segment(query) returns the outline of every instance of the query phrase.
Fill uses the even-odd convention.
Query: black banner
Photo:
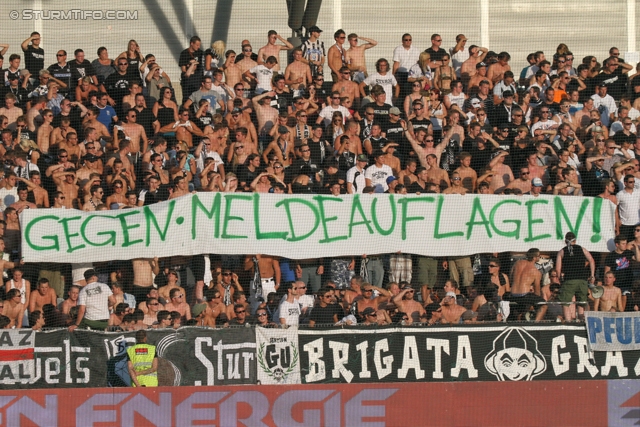
[[[70,333],[65,330],[35,333],[35,342],[33,346],[33,366],[28,366],[30,370],[18,365],[15,369],[0,369],[0,385],[9,388],[96,387],[121,387],[130,385],[127,363],[126,348],[135,344],[135,332],[119,333],[94,332],[79,330]],[[158,376],[159,386],[216,385],[256,384],[256,338],[254,328],[211,329],[191,327],[185,327],[178,330],[148,330],[147,344],[156,345],[159,361]]]
[[[587,346],[587,338],[584,326],[559,326],[555,325],[525,326],[488,326],[463,325],[454,327],[398,327],[371,328],[359,327],[331,330],[302,329],[298,331],[302,383],[348,383],[426,381],[513,381],[640,378],[640,351],[612,352],[590,352]]]

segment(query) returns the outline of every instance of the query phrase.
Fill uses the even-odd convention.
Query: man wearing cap
[[[302,61],[309,65],[313,77],[314,77],[322,73],[326,55],[325,47],[323,41],[318,40],[322,31],[318,26],[314,25],[308,29],[309,38],[302,44]]]
[[[460,77],[463,82],[468,82],[470,78],[476,74],[479,63],[483,63],[486,68],[486,64],[483,62],[488,52],[488,49],[483,47],[479,47],[475,45],[471,45],[468,49],[469,55],[468,59],[463,62],[460,68]]]
[[[127,348],[128,370],[131,378],[132,386],[137,387],[158,387],[158,377],[157,373],[158,367],[158,360],[155,346],[147,344],[147,334],[145,330],[138,330],[135,335],[136,341],[136,345]]]
[[[411,318],[414,323],[420,322],[422,317],[425,315],[425,310],[421,304],[413,299],[415,293],[413,288],[409,285],[405,285],[399,293],[391,299],[394,304],[395,304],[399,311],[407,314]]]
[[[96,270],[90,269],[83,274],[87,283],[86,286],[81,289],[78,300],[78,307],[79,307],[77,319],[75,323],[69,327],[70,333],[79,327],[88,328],[96,330],[106,330],[109,317],[109,308],[115,305],[116,301],[110,288],[105,284],[98,281]]]
[[[273,151],[277,156],[279,161],[285,168],[290,165],[294,156],[294,149],[293,144],[290,144],[289,137],[290,132],[288,127],[284,126],[278,126],[278,135],[277,139],[270,143],[263,152],[263,159],[266,164],[268,164],[268,155]]]
[[[450,291],[451,292],[447,292],[440,305],[442,309],[441,313],[442,315],[441,322],[439,323],[446,324],[458,324],[463,323],[462,318],[463,314],[468,311],[462,306],[457,304],[457,299],[455,293]]]
[[[349,194],[362,194],[362,191],[366,185],[365,174],[365,168],[368,164],[369,160],[365,154],[361,154],[356,157],[356,165],[349,169],[346,174],[347,192]]]
[[[488,118],[492,121],[492,126],[500,126],[506,123],[511,123],[512,119],[511,115],[513,114],[514,108],[519,106],[514,102],[514,93],[510,90],[505,90],[502,94],[502,99],[500,103],[495,108],[492,115]],[[546,117],[550,119],[550,115]]]
[[[393,176],[392,168],[385,164],[385,153],[381,150],[374,151],[372,156],[376,162],[365,170],[365,180],[366,186],[374,186],[376,192],[382,193],[388,190],[388,186],[386,180],[388,176]]]
[[[537,304],[545,301],[541,296],[541,273],[536,267],[535,263],[540,259],[540,251],[536,248],[531,248],[526,255],[526,259],[522,259],[516,262],[512,268],[512,275],[511,294],[509,298],[511,305],[511,315],[509,319],[516,321],[521,320],[520,316],[529,310],[533,305],[537,312],[535,322],[542,320],[546,312],[548,306]],[[584,263],[582,268],[584,271]],[[533,292],[529,291],[533,288]]]
[[[498,148],[492,155],[492,159],[489,164],[489,165],[494,173],[494,177],[491,182],[491,189],[496,193],[502,192],[507,185],[514,180],[514,177],[511,169],[508,165],[504,164],[506,156],[510,154],[502,148]]]
[[[543,183],[541,179],[536,177],[531,180],[531,188],[528,193],[524,194],[530,195],[534,197],[538,197],[543,191]]]

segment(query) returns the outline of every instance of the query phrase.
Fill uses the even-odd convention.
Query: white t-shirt
[[[460,78],[461,74],[461,67],[462,63],[469,59],[469,52],[468,48],[464,48],[454,54],[454,46],[450,50],[450,57],[455,71],[458,78]]]
[[[218,152],[214,151],[207,152],[203,149],[199,158],[196,159],[196,169],[199,174],[204,168],[204,160],[208,157],[214,158],[214,166],[213,171],[218,173],[218,166],[224,163],[221,158]]]
[[[559,124],[558,123],[550,119],[549,120],[543,121],[539,121],[532,125],[531,130],[531,135],[535,137],[535,132],[537,129],[548,130],[552,128],[552,126],[556,126]]]
[[[618,200],[618,209],[622,225],[632,226],[640,223],[640,215],[639,211],[640,201],[640,191],[634,189],[634,190],[631,194],[623,190],[617,193],[616,196]]]
[[[18,200],[17,186],[15,186],[9,190],[5,188],[0,188],[0,211],[4,211],[7,207],[14,203]]]
[[[391,168],[386,164],[379,167],[375,164],[368,167],[365,171],[365,178],[370,179],[372,186],[376,187],[380,186],[383,192],[388,190],[388,185],[386,181],[389,176],[393,176],[393,172]]]
[[[334,112],[339,111],[342,113],[343,121],[343,125],[347,119],[351,118],[351,114],[347,108],[343,106],[338,106],[338,108],[333,108],[330,104],[321,110],[318,116],[324,118],[323,125],[328,126],[331,122]]]
[[[594,107],[600,112],[602,125],[608,127],[610,122],[610,114],[613,113],[613,114],[617,113],[617,109],[614,98],[607,94],[605,97],[601,97],[597,94],[595,94],[590,97],[594,100]]]
[[[465,99],[465,95],[462,91],[459,95],[455,95],[452,93],[447,94],[446,97],[448,97],[451,102],[452,106],[454,104],[459,106],[461,110],[462,109],[464,104]]]
[[[383,76],[376,72],[376,73],[369,75],[364,81],[365,85],[378,85],[382,86],[386,94],[386,103],[391,105],[393,100],[393,86],[396,86],[398,83],[394,76],[389,72]]]
[[[359,171],[356,165],[347,171],[346,175],[346,179],[347,183],[351,183],[353,187],[354,194],[362,194],[362,191],[366,185],[365,176],[365,170]],[[360,173],[356,178],[356,173]]]
[[[266,91],[270,91],[272,88],[272,84],[271,84],[274,73],[272,69],[267,68],[265,65],[258,65],[250,69],[250,72],[255,74],[257,80],[256,93],[260,94]]]
[[[393,62],[399,62],[398,71],[403,72],[409,72],[409,69],[419,60],[420,51],[412,46],[407,50],[401,45],[395,48],[393,52]]]
[[[279,311],[279,319],[285,319],[285,324],[289,326],[297,326],[299,323],[299,318],[301,314],[300,304],[297,302],[290,303],[285,300],[280,304]]]
[[[110,315],[109,313],[108,300],[112,293],[111,289],[106,284],[98,282],[92,282],[80,290],[78,301],[78,305],[84,305],[86,308],[84,318],[95,321],[108,319]]]
[[[609,137],[615,136],[614,135],[618,132],[622,132],[624,128],[623,124],[618,120],[611,124],[611,125],[609,133]],[[631,128],[630,126],[630,131],[635,134],[637,132],[635,124],[632,123]]]

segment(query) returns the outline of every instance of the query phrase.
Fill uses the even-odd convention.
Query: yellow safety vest
[[[129,358],[133,364],[134,370],[138,372],[151,368],[155,356],[156,348],[155,346],[146,344],[137,344],[128,348],[127,351]],[[152,372],[154,373],[143,375],[138,375],[138,381],[141,386],[152,387],[157,387],[158,383],[157,372]],[[132,380],[132,386],[135,386]]]

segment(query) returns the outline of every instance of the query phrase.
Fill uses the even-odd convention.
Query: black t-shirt
[[[195,121],[198,128],[204,131],[204,130],[206,126],[210,126],[213,122],[213,117],[210,113],[206,113],[200,116],[200,118],[196,118]]]
[[[339,162],[339,170],[344,172],[348,171],[351,167],[355,166],[356,161],[356,155],[350,152],[345,150],[338,158]]]
[[[29,45],[26,50],[23,51],[25,60],[25,68],[34,76],[38,76],[39,71],[45,68],[44,65],[44,49],[40,48],[36,48],[32,45]]]
[[[13,72],[8,68],[4,70],[3,71],[4,81],[4,85],[8,86],[9,84],[9,78],[10,76],[14,76],[18,79],[19,83],[18,84],[20,87],[23,81],[20,75],[20,70]]]
[[[70,61],[69,65],[71,69],[71,79],[72,87],[69,89],[74,89],[78,84],[78,80],[84,77],[89,76],[95,76],[96,74],[95,70],[93,66],[89,61],[85,59],[82,63],[78,64],[76,60]]]
[[[401,145],[404,138],[403,133],[404,131],[400,121],[396,122],[397,123],[392,123],[389,121],[382,127],[382,131],[386,133],[386,138],[390,141],[395,142]]]
[[[321,167],[323,162],[323,159],[329,157],[334,153],[332,149],[326,140],[322,139],[320,141],[316,142],[311,139],[308,139],[307,143],[309,147],[311,155],[311,162]],[[322,152],[324,146],[324,156]]]
[[[1,103],[4,107],[4,101],[6,93],[13,93],[17,97],[17,101],[15,105],[21,108],[26,112],[26,105],[29,100],[28,95],[28,91],[20,86],[16,88],[12,88],[9,86],[1,86],[0,93],[0,97]]]
[[[613,100],[619,101],[620,99],[626,92],[628,77],[626,74],[622,73],[622,70],[619,66],[613,73],[609,74],[603,72],[594,77],[594,84],[599,85],[605,82],[607,86],[607,94],[611,95],[615,99]]]
[[[203,51],[201,50],[194,51],[192,54],[189,50],[190,49],[186,49],[181,52],[179,59],[179,67],[184,67],[182,66],[188,67],[191,60],[194,59],[197,61],[198,65],[193,75],[201,76],[203,72]],[[184,74],[183,72],[182,78],[184,78]]]
[[[340,305],[336,304],[329,304],[325,307],[317,306],[312,309],[310,316],[310,320],[314,321],[317,325],[330,324],[334,324],[335,322],[334,315],[338,315],[337,316],[338,321],[344,317],[344,311]]]
[[[79,107],[73,106],[71,109],[70,114],[67,116],[60,114],[55,115],[51,125],[55,128],[59,127],[63,118],[68,118],[70,121],[70,125],[78,134],[79,141],[83,139],[82,128],[82,124],[81,111]]]
[[[425,52],[430,54],[430,59],[433,61],[441,61],[444,56],[448,52],[444,49],[438,49],[438,51],[432,50],[434,49],[430,47],[425,50]]]
[[[277,108],[280,113],[285,112],[289,112],[287,107],[293,105],[293,94],[285,91],[281,93],[276,93],[275,101],[277,104]]]
[[[52,76],[68,85],[67,88],[61,88],[58,90],[62,93],[67,93],[71,85],[71,79],[72,75],[71,68],[70,64],[68,63],[63,67],[56,63],[48,67],[48,69]]]
[[[153,124],[156,120],[155,116],[150,108],[145,108],[141,111],[137,111],[137,118],[136,122],[144,127],[147,138],[151,138],[154,135]]]
[[[605,259],[605,266],[610,268],[613,272],[616,278],[615,285],[623,290],[630,290],[633,279],[633,273],[631,267],[631,263],[634,253],[628,249],[619,254],[614,251],[609,253]]]
[[[248,187],[252,183],[254,179],[258,176],[262,169],[258,168],[253,172],[249,170],[247,166],[241,164],[238,168],[238,184],[245,182]]]
[[[120,117],[122,114],[122,100],[129,92],[129,87],[135,82],[129,74],[122,75],[117,72],[111,74],[105,79],[104,86],[108,94],[116,103],[116,112]]]
[[[480,176],[482,170],[487,167],[491,159],[491,150],[486,148],[482,150],[475,149],[471,151],[472,158],[470,167]]]
[[[407,193],[412,193],[410,194],[419,193],[423,193],[426,191],[426,187],[424,188],[417,182],[419,181],[414,181],[407,189]]]

